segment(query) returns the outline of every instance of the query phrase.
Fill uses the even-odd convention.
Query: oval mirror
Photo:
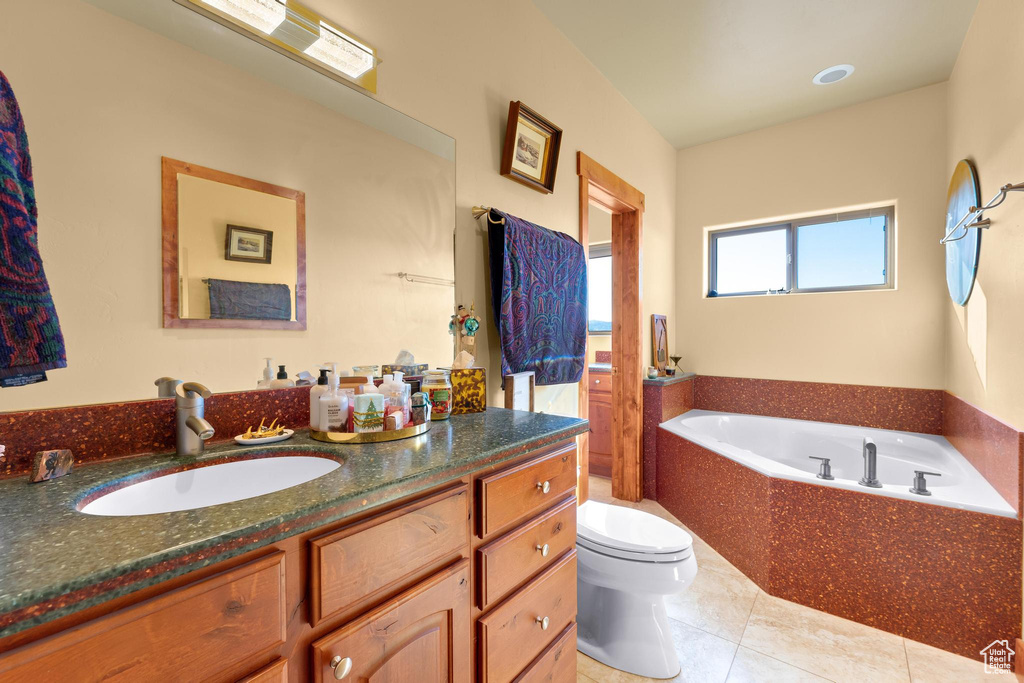
[[[964,306],[970,297],[976,277],[980,249],[981,229],[967,229],[966,224],[957,228],[946,243],[946,277],[948,290],[952,300],[959,305]],[[980,191],[975,168],[969,160],[963,159],[956,166],[950,181],[947,197],[946,218],[944,234],[960,221],[970,209],[981,205]]]

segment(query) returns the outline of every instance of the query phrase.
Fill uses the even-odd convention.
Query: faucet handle
[[[815,456],[808,456],[809,458],[821,461],[820,469],[817,475],[818,478],[826,480],[834,480],[835,477],[831,474],[830,458]]]
[[[942,476],[941,473],[929,472],[925,471],[915,470],[915,474],[913,487],[909,489],[911,493],[919,495],[929,496],[933,494],[927,488],[927,484],[925,476]]]
[[[198,393],[203,399],[207,399],[212,396],[212,392],[205,386],[197,382],[185,382],[178,385],[175,389],[177,396],[183,399],[190,398],[196,398],[188,395],[189,392]]]

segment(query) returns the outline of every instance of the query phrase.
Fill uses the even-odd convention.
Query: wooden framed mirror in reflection
[[[305,194],[301,191],[164,157],[162,168],[163,327],[267,329],[305,330],[306,318]]]

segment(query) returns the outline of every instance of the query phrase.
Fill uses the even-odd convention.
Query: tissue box
[[[408,365],[384,364],[382,366],[382,374],[391,374],[395,372],[402,372],[406,377],[417,376],[421,376],[424,372],[428,370],[428,364],[422,363],[424,364]]]
[[[450,369],[450,376],[453,389],[453,400],[452,415],[479,412],[483,412],[486,408],[486,380],[484,368],[468,368],[464,369]]]

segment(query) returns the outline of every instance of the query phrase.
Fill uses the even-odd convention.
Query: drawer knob
[[[545,544],[541,545],[536,545],[536,550],[540,552],[544,558],[549,555],[549,545]]]
[[[547,630],[549,626],[549,617],[539,617],[536,618],[536,622],[541,626],[542,630]]]
[[[600,379],[596,379],[594,383],[596,384],[600,384],[601,382],[601,380]]]
[[[352,658],[348,657],[341,657],[340,655],[335,657],[331,660],[330,665],[334,672],[334,676],[336,680],[341,680],[347,677],[351,671],[353,666]]]
[[[543,481],[545,482],[535,484],[536,486],[543,494],[547,494],[550,490],[550,481]]]

